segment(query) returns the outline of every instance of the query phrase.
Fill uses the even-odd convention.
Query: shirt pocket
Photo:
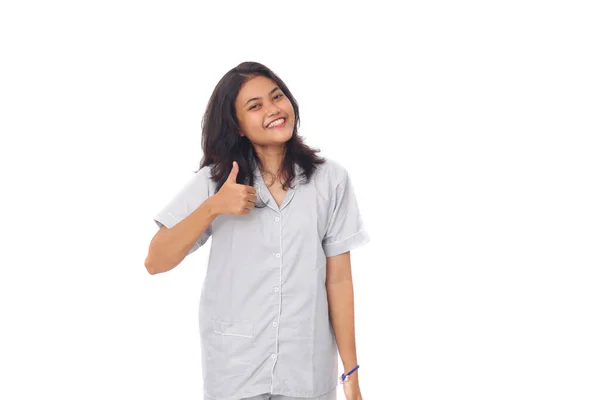
[[[233,372],[236,366],[250,365],[253,361],[252,356],[254,353],[254,338],[255,340],[254,325],[246,321],[235,321],[220,319],[215,319],[213,322],[213,330],[217,343],[215,343],[219,349],[227,364],[231,367]]]
[[[225,336],[233,336],[249,338],[254,338],[254,329],[253,324],[248,322],[244,322],[228,321],[219,319],[215,319],[213,327],[214,328],[214,332]]]

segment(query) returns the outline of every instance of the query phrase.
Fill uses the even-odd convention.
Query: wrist
[[[221,214],[222,214],[222,212],[219,205],[220,203],[216,193],[215,195],[210,196],[207,201],[207,209],[209,214],[212,218],[216,217]]]
[[[358,374],[358,370],[359,366],[355,363],[354,365],[350,367],[344,366],[344,371],[342,375],[340,377],[340,382],[343,378],[344,383],[349,383],[358,385],[358,381],[359,379]]]
[[[344,382],[346,383],[344,384],[358,385],[359,379],[357,372],[355,370],[355,372],[348,376],[347,377],[348,380]]]

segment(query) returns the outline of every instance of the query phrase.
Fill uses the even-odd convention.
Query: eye
[[[283,97],[283,93],[280,93],[278,94],[273,98],[278,99],[279,97]]]
[[[253,105],[253,106],[248,109],[251,110],[259,106],[259,104],[257,104]]]

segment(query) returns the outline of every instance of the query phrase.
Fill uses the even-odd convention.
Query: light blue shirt
[[[316,170],[309,184],[301,184],[301,169],[296,165],[296,179],[279,208],[256,169],[257,205],[266,204],[266,208],[255,208],[247,215],[218,215],[187,255],[192,253],[212,238],[206,276],[201,293],[199,314],[204,391],[207,398],[218,400],[235,400],[267,393],[298,397],[315,397],[334,390],[338,384],[338,350],[329,316],[326,286],[326,258],[352,250],[370,241],[361,217],[352,183],[346,169],[334,161],[328,160]],[[191,213],[214,192],[216,184],[211,180],[209,167],[203,167],[155,217],[156,224],[171,228]]]

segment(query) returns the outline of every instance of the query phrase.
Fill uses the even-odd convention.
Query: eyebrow
[[[280,89],[280,88],[276,86],[269,92],[269,95],[273,94],[276,91]],[[261,97],[255,97],[250,99],[244,104],[246,105],[252,101],[255,100],[261,99]]]

